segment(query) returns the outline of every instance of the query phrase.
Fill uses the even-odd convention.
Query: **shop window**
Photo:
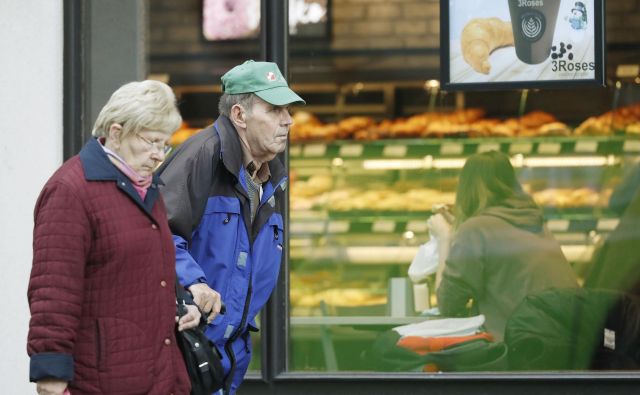
[[[614,359],[635,348],[637,335],[624,326],[638,311],[637,302],[626,294],[637,292],[635,249],[634,191],[640,154],[637,74],[605,88],[534,90],[507,90],[495,92],[443,92],[439,85],[439,3],[432,0],[396,3],[332,0],[325,23],[328,31],[310,40],[291,35],[288,78],[294,90],[307,100],[307,106],[294,106],[288,157],[291,183],[289,208],[289,328],[284,366],[287,372],[324,375],[339,372],[414,372],[419,379],[432,372],[569,371],[637,369],[637,359]],[[444,271],[449,289],[464,288],[469,296],[444,315],[437,291],[440,282],[428,222],[444,205],[454,210],[463,167],[469,157],[493,150],[507,156],[519,184],[539,209],[543,221],[499,230],[508,215],[471,216],[454,224],[453,238],[467,246],[488,235],[481,232],[455,239],[455,233],[481,219],[489,222],[479,230],[498,233],[501,247],[483,255],[481,249],[468,253],[452,247],[454,264],[484,268],[468,278]],[[190,26],[188,43],[164,42],[161,38],[180,37],[152,29],[150,71],[169,74],[191,133],[215,119],[220,76],[230,66],[259,55],[257,37],[226,42],[203,40],[198,8],[184,14],[196,19]],[[488,274],[510,254],[514,260],[543,253],[554,248],[554,267],[537,267],[536,276],[492,277]],[[256,375],[262,370],[261,333],[253,335],[254,355],[249,373]],[[509,312],[496,321],[491,308],[486,296],[509,301]],[[549,244],[521,243],[529,233],[552,240]],[[152,1],[152,16],[163,12]],[[629,184],[626,195],[613,195]],[[458,320],[431,327],[446,318]],[[601,288],[625,292],[616,295]],[[550,284],[565,291],[548,290]],[[422,263],[410,273],[413,262]]]
[[[640,304],[631,296],[640,286],[636,257],[612,252],[626,243],[636,243],[634,205],[640,206],[640,197],[625,201],[623,209],[614,207],[621,189],[634,196],[640,158],[637,138],[640,110],[637,98],[615,103],[614,97],[634,97],[623,87],[556,90],[444,93],[433,79],[439,68],[430,49],[437,46],[438,2],[393,6],[380,3],[333,1],[333,33],[329,50],[321,54],[292,44],[290,60],[291,79],[303,98],[324,94],[323,103],[307,100],[308,106],[295,108],[289,153],[291,178],[290,207],[290,314],[288,367],[291,372],[415,372],[418,377],[430,372],[579,371],[637,369],[639,361],[627,358],[637,349],[636,335],[627,332],[640,315]],[[468,203],[477,185],[464,177],[463,167],[469,158],[492,151],[506,160],[523,192],[515,188],[537,220],[526,225],[503,214],[511,209],[509,199],[493,197],[491,203]],[[453,225],[448,263],[438,262],[429,222],[446,205],[458,219]],[[466,201],[474,210],[461,212]]]

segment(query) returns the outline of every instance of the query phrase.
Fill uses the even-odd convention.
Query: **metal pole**
[[[282,216],[285,222],[285,247],[277,285],[269,301],[262,312],[262,378],[271,384],[276,377],[287,370],[289,321],[288,310],[289,270],[289,196],[286,188]],[[288,74],[288,1],[280,0],[261,0],[261,56],[263,60],[276,63],[287,80],[291,81]],[[279,155],[279,159],[288,167],[288,150]]]
[[[288,69],[287,65],[288,59],[288,37],[289,33],[288,18],[288,1],[280,0],[262,0],[261,5],[261,56],[263,60],[276,63],[288,81]]]

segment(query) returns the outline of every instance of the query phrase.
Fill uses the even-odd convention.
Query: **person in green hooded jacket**
[[[576,276],[564,255],[559,244],[544,225],[542,211],[520,185],[508,156],[499,152],[491,151],[473,155],[468,158],[459,176],[453,217],[443,213],[433,215],[428,221],[429,232],[438,239],[440,259],[443,267],[437,291],[438,305],[441,314],[447,316],[468,315],[470,301],[474,312],[485,315],[485,328],[498,340],[502,340],[506,322],[520,302],[527,296],[552,288],[574,288],[578,286]]]

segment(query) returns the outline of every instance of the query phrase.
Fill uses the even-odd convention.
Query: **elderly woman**
[[[429,231],[438,239],[440,259],[445,265],[437,292],[438,306],[443,315],[450,316],[464,315],[470,300],[485,318],[486,329],[498,340],[502,340],[506,322],[520,302],[528,295],[551,288],[562,288],[577,287],[577,280],[558,243],[544,226],[542,212],[529,195],[524,192],[507,155],[493,151],[473,155],[468,158],[460,174],[454,211],[455,219],[453,232],[445,213],[432,216],[428,222]]]
[[[38,394],[63,394],[67,388],[73,394],[189,394],[190,386],[183,359],[174,337],[176,322],[175,251],[163,201],[158,191],[159,178],[153,176],[154,169],[164,160],[167,140],[182,122],[172,92],[167,85],[157,81],[130,82],[117,90],[100,112],[92,133],[95,138],[88,142],[78,155],[65,162],[46,183],[36,203],[33,248],[33,264],[28,291],[31,314],[27,349],[30,356],[30,380],[36,382]],[[179,330],[196,326],[201,315],[195,306],[190,306],[188,314],[180,318]]]

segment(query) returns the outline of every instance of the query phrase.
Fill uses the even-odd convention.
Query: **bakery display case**
[[[454,204],[457,177],[467,157],[477,152],[497,150],[509,155],[523,185],[544,210],[546,225],[553,233],[580,279],[584,279],[597,244],[618,225],[618,215],[608,207],[609,198],[615,187],[640,156],[640,104],[629,104],[601,114],[585,115],[576,123],[563,123],[551,112],[536,110],[509,117],[498,116],[482,107],[465,107],[465,94],[443,94],[434,89],[434,81],[405,81],[384,83],[298,84],[293,87],[309,101],[308,106],[292,109],[294,124],[291,130],[288,156],[290,173],[289,260],[290,369],[307,371],[370,370],[363,353],[382,329],[422,320],[425,306],[436,307],[434,276],[427,280],[427,302],[417,305],[407,274],[408,268],[420,245],[428,241],[427,221],[435,204]],[[180,102],[193,110],[199,108],[198,101],[213,103],[221,93],[218,86],[175,87]],[[213,120],[192,113],[171,140],[176,145]]]
[[[563,251],[582,281],[599,241],[617,226],[619,217],[608,205],[609,197],[628,169],[637,162],[640,152],[640,105],[630,105],[596,116],[588,117],[574,127],[558,121],[552,113],[536,111],[505,120],[487,118],[481,108],[422,113],[403,118],[378,120],[370,116],[353,116],[334,122],[321,122],[319,116],[305,111],[295,113],[289,150],[291,182],[290,197],[290,307],[293,356],[292,369],[334,370],[336,360],[341,362],[339,369],[367,370],[366,360],[358,357],[371,342],[379,329],[421,319],[430,312],[417,310],[406,272],[420,245],[428,240],[427,220],[435,204],[454,204],[457,176],[467,157],[477,152],[497,150],[509,155],[523,185],[544,210],[546,225],[561,244]],[[438,306],[433,292],[428,292],[428,307]],[[393,308],[399,297],[406,306],[400,313]],[[430,278],[427,284],[432,291],[434,278]]]

